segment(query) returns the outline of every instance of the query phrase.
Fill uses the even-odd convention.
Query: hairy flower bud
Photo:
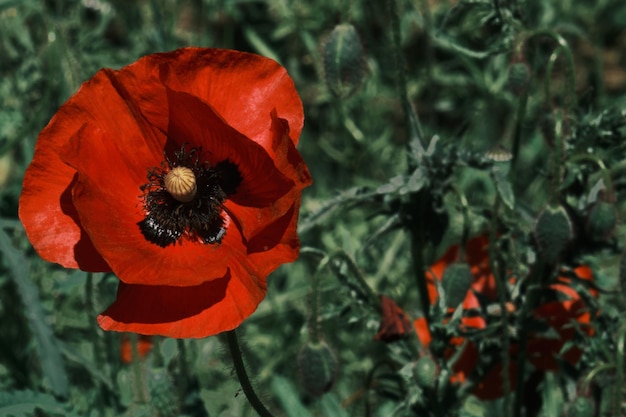
[[[564,207],[560,205],[554,206],[549,205],[540,213],[536,221],[534,230],[535,236],[539,249],[539,256],[543,258],[548,264],[552,264],[556,263],[564,250],[573,237],[573,231],[570,219]]]
[[[329,391],[334,383],[338,369],[338,362],[335,354],[327,343],[324,340],[316,342],[307,342],[300,350],[297,360],[304,388],[312,395],[319,396]]]
[[[350,24],[341,24],[336,26],[330,35],[323,48],[323,59],[326,84],[333,95],[339,98],[345,98],[350,96],[355,93],[362,83],[365,74],[364,57],[364,52],[361,40],[355,28]]]

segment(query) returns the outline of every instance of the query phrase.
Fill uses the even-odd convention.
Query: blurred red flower
[[[122,336],[120,344],[120,357],[123,363],[127,364],[133,362],[133,354],[132,341],[128,333],[122,333]],[[137,352],[140,360],[145,357],[149,354],[153,347],[153,343],[152,336],[138,335],[137,342]]]
[[[303,107],[292,81],[282,66],[267,58],[235,51],[186,47],[172,52],[149,55],[120,70],[102,69],[59,109],[39,137],[32,162],[26,171],[18,214],[36,251],[47,260],[69,268],[116,273],[120,280],[116,301],[97,319],[102,329],[179,337],[203,337],[235,328],[254,311],[266,294],[266,276],[280,265],[295,260],[300,250],[296,229],[302,189],[311,184],[310,174],[296,147],[303,124]]]
[[[533,311],[534,318],[542,322],[552,330],[555,336],[551,337],[529,331],[526,352],[528,360],[539,371],[555,371],[559,369],[558,365],[559,359],[574,364],[580,359],[582,352],[577,346],[570,347],[566,352],[561,352],[566,343],[574,338],[577,327],[588,335],[592,335],[594,331],[590,324],[591,316],[583,299],[570,285],[571,281],[562,269],[562,275],[548,288],[554,300],[539,305]],[[488,253],[489,241],[483,235],[467,242],[464,261],[470,266],[473,279],[462,305],[464,312],[474,311],[478,313],[480,309],[479,297],[496,303],[497,297],[495,279],[490,269]],[[445,353],[446,360],[455,354],[460,355],[452,367],[453,374],[449,380],[453,383],[464,383],[477,365],[480,353],[476,344],[464,337],[453,337],[448,342],[449,346]],[[474,389],[473,395],[485,400],[498,398],[504,395],[504,385],[502,379],[502,363],[498,362],[484,375]],[[441,281],[447,266],[459,261],[459,245],[452,247],[438,260],[434,263],[426,274],[429,296],[432,305],[438,298],[438,290],[434,280]],[[483,315],[468,315],[464,314],[460,322],[461,331],[486,329],[488,323]],[[423,317],[414,321],[414,327],[422,346],[427,347],[432,343],[432,337],[427,322]],[[511,356],[509,371],[509,387],[515,389],[516,362],[518,347],[513,339],[509,352]],[[580,266],[571,271],[581,280],[593,281],[593,274],[588,266]],[[515,306],[509,302],[506,309],[509,314],[515,312]],[[591,295],[597,295],[595,290],[590,290]]]

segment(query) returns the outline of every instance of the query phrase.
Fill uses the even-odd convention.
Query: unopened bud
[[[326,42],[323,48],[323,59],[326,84],[333,95],[340,98],[345,98],[350,96],[355,93],[362,83],[365,74],[364,57],[364,50],[359,36],[355,28],[350,24],[340,24],[335,27]]]

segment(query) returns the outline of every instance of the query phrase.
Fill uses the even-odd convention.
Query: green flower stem
[[[365,298],[369,301],[370,305],[374,306],[378,311],[381,311],[381,304],[378,295],[374,292],[366,281],[364,276],[360,269],[353,259],[346,253],[342,251],[339,251],[331,257],[332,260],[339,259],[345,262],[349,268],[351,272],[353,277],[358,281],[359,287],[363,290]]]
[[[466,197],[464,193],[456,186],[452,186],[451,189],[456,195],[458,199],[461,206],[461,210],[462,214],[463,222],[462,232],[459,247],[458,258],[462,260],[465,258],[466,244],[469,238],[470,230],[470,226],[469,205]],[[491,219],[495,219],[495,216]]]
[[[179,358],[178,364],[179,368],[178,387],[179,394],[182,399],[187,392],[187,388],[189,385],[189,378],[188,359],[187,350],[184,339],[176,339],[177,347]]]
[[[397,0],[388,0],[388,4],[393,44],[393,53],[395,59],[397,86],[405,118],[405,125],[409,134],[408,149],[408,169],[411,174],[422,161],[425,155],[425,151],[423,143],[423,134],[418,117],[409,99],[404,59],[402,53],[400,26],[400,17]],[[412,193],[408,207],[409,228],[411,235],[411,253],[416,282],[424,317],[429,323],[429,300],[426,279],[424,274],[425,268],[423,257],[425,244],[424,237],[425,233],[423,221],[425,207],[424,202],[430,200],[424,196],[424,192]],[[431,24],[425,20],[425,26]],[[428,20],[429,16],[424,18]]]
[[[559,54],[562,53],[565,55],[567,68],[568,95],[570,100],[566,102],[566,107],[570,109],[576,105],[576,91],[575,70],[573,54],[566,39],[558,33],[550,30],[539,30],[528,33],[525,37],[525,44],[531,39],[537,37],[550,37],[557,43],[557,47],[550,58],[544,86],[547,101],[551,97],[550,88],[551,77],[554,65]]]
[[[419,120],[410,102],[408,92],[405,64],[402,53],[400,26],[400,17],[397,2],[397,0],[388,0],[388,7],[389,11],[393,44],[393,51],[396,73],[397,87],[405,117],[405,124],[409,133],[409,155],[417,156],[418,160],[422,158],[424,154],[424,148],[422,140],[423,136]],[[416,167],[413,161],[409,160],[409,172],[412,172]]]
[[[501,205],[501,201],[500,197],[496,197],[493,210],[493,215],[491,221],[489,237],[489,266],[494,276],[501,314],[501,324],[503,341],[502,352],[502,374],[504,389],[504,405],[505,415],[511,415],[511,406],[510,395],[511,391],[509,374],[510,362],[510,336],[508,330],[508,315],[506,306],[507,296],[507,283],[505,273],[504,275],[496,258],[496,250],[495,245],[497,240],[498,214]]]
[[[626,324],[622,323],[618,333],[617,342],[617,348],[615,354],[616,380],[614,386],[614,391],[612,397],[613,402],[612,409],[613,415],[621,415],[621,410],[620,412],[622,397],[621,393],[624,382],[624,360],[626,336]]]
[[[539,257],[535,266],[530,275],[528,280],[529,284],[526,293],[526,298],[522,304],[519,319],[519,347],[517,356],[516,379],[516,385],[513,412],[513,417],[522,417],[522,407],[524,403],[524,383],[528,334],[528,328],[530,321],[530,316],[533,309],[537,303],[538,291],[545,265],[541,257]]]
[[[572,53],[564,39],[561,37],[563,43],[559,42],[559,46],[555,49],[550,58],[548,63],[547,72],[544,83],[544,88],[546,100],[550,100],[551,94],[551,79],[555,64],[560,54],[564,52],[567,62],[567,84],[568,91],[566,95],[569,99],[565,101],[565,107],[571,109],[575,107],[577,99],[576,96],[576,85],[574,69],[574,65]]]
[[[516,169],[519,162],[519,157],[523,124],[524,117],[525,118],[528,100],[528,93],[529,92],[525,91],[520,98],[518,105],[516,117],[515,128],[511,152],[512,152],[512,156],[510,174],[509,178],[513,180],[518,177],[516,174]]]
[[[138,404],[147,404],[149,400],[146,391],[146,385],[144,381],[143,374],[141,367],[141,360],[139,356],[138,345],[138,334],[132,333],[128,336],[130,337],[132,357],[132,368],[135,390],[135,399]]]
[[[319,342],[321,338],[320,320],[319,311],[319,285],[321,278],[322,271],[327,267],[331,257],[325,256],[320,262],[313,277],[313,279],[310,297],[310,314],[308,326],[309,333],[313,342]]]
[[[242,355],[235,329],[230,331],[226,332],[228,343],[229,351],[231,355],[236,373],[244,393],[254,410],[262,417],[272,417],[272,415],[267,409],[261,401],[254,390],[247,374]]]
[[[554,206],[558,205],[560,200],[560,190],[562,171],[562,156],[564,149],[563,115],[560,110],[556,110],[554,117],[555,117],[555,140],[553,156],[553,167],[552,190],[550,203]]]

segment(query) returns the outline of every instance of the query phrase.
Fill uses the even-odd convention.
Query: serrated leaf
[[[43,374],[54,394],[60,397],[66,397],[69,391],[68,380],[63,360],[58,347],[52,330],[49,326],[42,308],[40,301],[38,288],[30,279],[30,263],[21,253],[14,248],[9,237],[1,226],[0,229],[0,250],[11,272],[10,276],[13,280],[24,307],[24,312],[35,340],[36,349],[40,362]]]

